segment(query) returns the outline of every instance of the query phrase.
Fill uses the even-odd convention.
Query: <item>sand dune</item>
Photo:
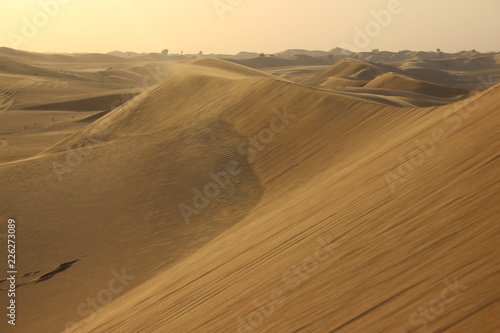
[[[482,57],[476,57],[471,59],[463,58],[456,58],[437,60],[427,60],[426,62],[429,66],[442,69],[460,71],[481,70],[489,68],[493,65],[496,65],[495,59],[490,56],[484,56]]]
[[[500,80],[500,70],[497,53],[480,53],[472,51],[465,51],[452,54],[433,52],[416,52],[412,51],[390,52],[385,51],[377,52],[366,52],[354,53],[335,49],[330,51],[331,57],[318,56],[314,57],[296,54],[294,59],[282,56],[278,53],[273,57],[259,57],[252,59],[237,60],[228,58],[229,61],[237,61],[241,64],[254,68],[261,69],[278,76],[300,83],[327,88],[362,87],[376,77],[389,72],[407,76],[417,80],[421,80],[453,88],[468,90],[478,90],[478,86],[483,90],[493,85]],[[331,68],[324,68],[329,61]],[[438,105],[445,104],[442,100]]]
[[[368,62],[351,59],[344,59],[334,65],[329,69],[321,73],[310,80],[310,83],[319,83],[321,86],[324,82],[332,77],[337,77],[359,81],[370,81],[380,75],[396,69],[394,68],[389,68],[369,63]]]
[[[493,315],[499,308],[494,291],[499,280],[493,274],[498,268],[498,228],[493,221],[499,212],[495,205],[496,145],[492,139],[500,100],[500,86],[459,105],[437,109],[404,111],[400,109],[367,104],[318,92],[309,92],[315,97],[308,103],[294,104],[294,97],[302,88],[292,89],[290,96],[278,98],[282,83],[257,81],[250,85],[266,85],[266,91],[275,90],[276,103],[296,105],[288,110],[296,119],[270,143],[252,165],[264,191],[263,196],[240,222],[194,253],[102,310],[93,320],[81,322],[78,327],[85,331],[108,332],[137,331],[177,331],[204,332],[265,330],[362,332],[367,331],[402,331],[421,327],[424,316],[412,314],[438,297],[447,286],[444,282],[450,276],[459,280],[456,301],[446,306],[446,315],[427,324],[435,330],[463,331],[479,325],[486,331],[495,329],[495,323],[483,320]],[[254,107],[246,112],[222,117],[245,137],[256,135],[272,112]],[[397,156],[412,156],[416,140],[425,143],[440,137],[420,153],[418,168],[402,180],[387,184],[386,172],[395,172],[401,166]],[[332,245],[320,260],[314,257],[319,240]],[[464,118],[475,102],[481,106],[472,117]],[[310,260],[302,270],[293,268]],[[283,174],[282,163],[291,167]],[[451,118],[442,118],[452,110]],[[389,311],[391,317],[380,317]],[[164,84],[157,92],[168,88]]]
[[[7,58],[0,58],[0,73],[13,74],[35,75],[40,76],[69,79],[70,75],[60,72],[52,70],[45,69],[38,67],[30,65]]]
[[[338,58],[318,57],[313,57],[313,56],[297,54],[292,56],[282,57],[272,56],[258,57],[250,59],[243,59],[225,58],[225,60],[237,63],[246,66],[259,69],[264,68],[276,67],[295,66],[314,66],[331,65],[338,61]]]
[[[367,88],[379,88],[399,90],[409,91],[425,95],[448,98],[467,96],[471,93],[466,90],[448,87],[427,82],[413,79],[394,73],[386,73],[374,79],[364,86]]]
[[[459,90],[390,73],[392,66],[371,64],[357,60],[343,60],[310,80],[320,87],[304,85],[254,69],[261,65],[287,63],[282,58],[251,59],[254,68],[217,59],[184,60],[176,63],[157,63],[170,70],[158,81],[151,80],[139,94],[107,109],[106,105],[134,90],[121,83],[150,72],[142,61],[115,61],[108,56],[85,55],[78,58],[97,61],[89,68],[75,62],[68,67],[54,62],[45,66],[68,68],[77,75],[71,82],[83,91],[92,80],[108,72],[110,79],[83,98],[72,90],[52,101],[0,113],[0,130],[8,145],[1,148],[0,171],[2,186],[0,202],[18,224],[17,235],[22,242],[18,301],[24,317],[15,329],[19,332],[93,332],[413,332],[427,325],[430,331],[471,332],[480,327],[487,333],[497,329],[499,249],[498,202],[498,112],[500,108],[500,84],[464,99]],[[371,87],[333,90],[320,84],[331,79],[370,81]],[[410,107],[417,98],[424,102],[448,99],[449,105],[420,108]],[[430,306],[443,305],[431,321],[421,313]],[[436,303],[444,292],[456,296]]]
[[[331,89],[337,92],[341,91],[348,95],[360,97],[373,101],[398,106],[410,106],[421,107],[446,105],[467,97],[471,91],[482,91],[494,85],[500,78],[500,72],[493,61],[493,55],[481,56],[471,53],[470,58],[455,58],[434,60],[414,52],[405,52],[399,53],[382,52],[382,57],[377,52],[371,58],[362,53],[356,55],[360,59],[343,59],[327,69],[318,69],[316,75],[309,73],[306,78],[296,77],[287,73],[293,73],[296,67],[289,67],[285,70],[266,69],[271,73],[282,76],[289,76],[293,81],[321,88]],[[440,64],[445,61],[456,64],[462,63],[461,71],[457,72],[446,68],[440,69]],[[481,64],[481,70],[467,70],[467,64]],[[383,60],[387,63],[372,63],[362,59],[374,59],[377,54],[376,60]]]
[[[317,50],[313,51],[301,49],[290,49],[288,50],[282,51],[275,54],[276,56],[287,57],[299,55],[303,55],[315,57],[325,57],[329,55],[330,53],[325,51]]]
[[[275,67],[263,69],[262,70],[274,76],[280,77],[293,82],[302,83],[310,79],[316,75],[320,72],[327,70],[330,66],[307,66],[295,66]]]

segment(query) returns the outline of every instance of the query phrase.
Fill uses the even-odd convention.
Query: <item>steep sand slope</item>
[[[311,107],[291,108],[297,119],[266,147],[253,166],[264,188],[264,196],[246,218],[192,255],[110,305],[95,317],[80,325],[83,332],[254,332],[405,332],[428,327],[429,331],[470,332],[494,332],[500,323],[494,314],[500,310],[498,246],[500,228],[496,222],[498,214],[498,111],[500,104],[500,86],[453,106],[417,110],[385,108],[326,98],[329,107]],[[242,122],[237,128],[248,135],[255,135],[261,127]],[[318,251],[318,246],[329,242],[334,245]]]
[[[19,321],[18,330],[25,332],[60,331],[78,320],[82,332],[227,332],[260,330],[270,332],[397,332],[413,329],[407,318],[442,294],[443,280],[456,278],[467,287],[430,325],[434,331],[450,326],[450,331],[466,332],[477,326],[491,332],[499,322],[489,319],[498,309],[498,254],[498,217],[496,176],[498,147],[496,140],[500,88],[449,107],[415,109],[384,106],[279,80],[265,74],[221,61],[190,64],[153,88],[97,120],[33,158],[0,165],[3,207],[17,222],[23,273],[18,300],[30,321]],[[101,311],[94,313],[88,299],[101,297],[115,275],[114,270],[132,275]],[[415,153],[417,139],[426,144],[438,128],[444,131],[438,141],[413,159],[421,164],[405,177],[398,174],[401,158]],[[188,221],[184,217],[180,207],[191,207]],[[332,245],[316,252],[318,241]],[[213,193],[213,197],[203,199],[199,192]],[[272,299],[276,305],[258,307]],[[14,178],[16,186],[6,186]],[[457,112],[442,119],[450,111]]]

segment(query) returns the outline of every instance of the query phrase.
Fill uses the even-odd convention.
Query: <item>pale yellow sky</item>
[[[421,50],[434,50],[439,47],[448,53],[473,48],[479,51],[500,51],[500,19],[500,0],[265,0],[0,0],[0,46],[43,52],[107,52],[115,50],[145,52],[158,52],[167,47],[171,53],[196,53],[202,49],[205,53],[236,53],[240,51],[250,51],[272,53],[291,48],[329,50],[337,46],[342,46],[360,50],[378,49],[397,51],[404,49]]]

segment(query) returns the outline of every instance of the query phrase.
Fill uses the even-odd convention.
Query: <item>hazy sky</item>
[[[500,51],[500,0],[279,0],[0,0],[0,45],[26,50],[45,52],[106,52],[116,50],[146,52],[158,52],[165,48],[170,49],[171,53],[196,53],[202,49],[205,53],[236,53],[240,51],[250,51],[272,53],[291,48],[329,50],[337,46],[350,46],[363,50],[379,49],[397,51],[404,49],[421,50],[434,50],[439,47],[446,52],[474,49],[481,51]]]

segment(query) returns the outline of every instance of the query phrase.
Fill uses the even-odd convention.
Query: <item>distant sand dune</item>
[[[312,78],[308,83],[313,83],[322,84],[332,77],[337,77],[367,82],[382,74],[389,72],[390,69],[358,60],[349,59],[347,60],[342,60],[327,70]]]
[[[386,73],[374,79],[364,86],[367,88],[379,88],[401,90],[414,92],[419,94],[439,97],[450,98],[461,96],[467,96],[470,92],[466,90],[448,87],[427,82],[413,79],[394,73]]]

